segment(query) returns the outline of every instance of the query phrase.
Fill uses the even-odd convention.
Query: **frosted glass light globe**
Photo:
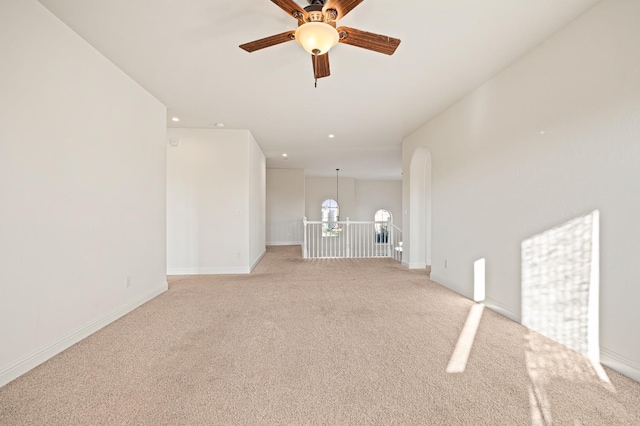
[[[321,55],[326,53],[339,42],[339,35],[336,29],[332,26],[323,22],[308,22],[298,27],[295,33],[295,39],[308,53]]]

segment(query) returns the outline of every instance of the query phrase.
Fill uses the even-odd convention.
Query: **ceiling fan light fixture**
[[[308,53],[316,55],[322,55],[326,53],[339,42],[339,33],[332,25],[322,22],[307,22],[298,27],[295,33],[295,39]]]

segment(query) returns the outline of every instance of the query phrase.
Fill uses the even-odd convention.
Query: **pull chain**
[[[314,61],[314,88],[317,88],[317,68],[318,66],[317,59],[320,52],[318,49],[314,49],[313,51]]]

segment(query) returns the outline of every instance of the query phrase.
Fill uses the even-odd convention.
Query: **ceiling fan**
[[[328,51],[339,42],[389,55],[393,54],[401,41],[390,37],[343,26],[336,28],[336,22],[344,17],[364,0],[308,0],[309,5],[303,9],[292,0],[270,0],[298,21],[297,29],[250,42],[239,46],[247,52],[251,52],[293,40],[295,39],[307,52],[311,54],[315,79],[326,77],[330,75]]]

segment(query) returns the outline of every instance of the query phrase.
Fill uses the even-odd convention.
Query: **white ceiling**
[[[213,128],[215,123],[223,122],[226,129],[250,129],[265,154],[269,168],[305,168],[307,176],[333,176],[336,168],[341,168],[341,176],[363,179],[401,179],[401,140],[594,5],[598,0],[423,0],[398,1],[366,0],[343,19],[339,24],[402,39],[395,55],[389,56],[341,44],[330,51],[331,77],[318,80],[318,87],[314,88],[311,58],[295,41],[264,49],[250,54],[238,48],[240,44],[296,28],[296,21],[269,0],[39,0],[53,13],[168,107],[168,117],[180,116],[180,123],[168,122],[170,127],[194,127]],[[307,0],[295,0],[304,8]],[[285,151],[289,156],[288,161],[281,158]]]

